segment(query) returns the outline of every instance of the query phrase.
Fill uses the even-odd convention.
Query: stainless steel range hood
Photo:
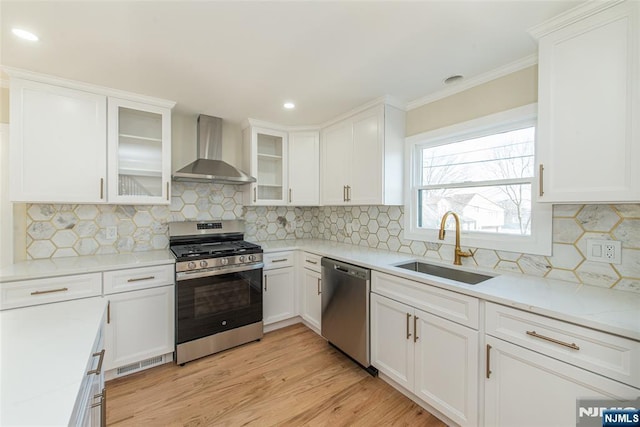
[[[177,171],[172,176],[173,181],[237,184],[244,184],[256,182],[256,179],[237,168],[221,160],[222,148],[222,118],[203,115],[199,115],[197,122],[197,145],[198,159]]]

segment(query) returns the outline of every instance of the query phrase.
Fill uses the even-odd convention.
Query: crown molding
[[[166,108],[173,108],[176,103],[172,101],[124,91],[72,80],[62,78],[55,76],[44,74],[22,69],[4,66],[0,67],[10,78],[17,78],[79,90],[85,91],[106,96],[124,98],[132,101],[144,103]]]
[[[342,114],[327,121],[319,125],[321,128],[325,128],[348,118],[375,106],[383,104],[384,105],[388,105],[403,111],[407,111],[407,104],[404,102],[398,99],[388,95],[385,95],[368,102]]]
[[[278,131],[292,132],[305,131],[319,131],[321,126],[291,126],[281,125],[276,123],[250,118],[249,118],[242,121],[241,126],[242,129],[245,129],[249,127],[256,127],[265,128]]]
[[[537,54],[533,54],[490,71],[464,80],[455,85],[417,99],[407,104],[407,110],[411,110],[464,91],[476,86],[480,85],[504,76],[521,70],[537,64],[538,60]]]
[[[538,39],[552,32],[586,18],[625,1],[626,0],[590,0],[578,6],[562,13],[544,22],[529,29],[528,31],[534,38]]]

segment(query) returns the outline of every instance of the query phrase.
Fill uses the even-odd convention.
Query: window
[[[535,164],[535,104],[516,109],[408,138],[408,165],[410,189],[407,197],[405,234],[407,238],[438,242],[437,235],[441,219],[446,212],[453,211],[459,215],[463,246],[540,254],[551,254],[551,207],[537,203],[534,196],[537,186]]]

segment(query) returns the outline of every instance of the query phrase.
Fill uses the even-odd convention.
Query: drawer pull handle
[[[108,302],[107,311],[107,324],[110,324],[111,314],[110,305],[110,301]]]
[[[406,339],[410,339],[411,335],[410,330],[410,325],[409,327],[411,315],[412,314],[408,313],[406,315]]]
[[[316,261],[314,261],[307,259],[306,258],[305,262],[308,263],[316,265],[319,263]]]
[[[491,345],[487,344],[486,347],[486,378],[489,379],[492,372],[490,369],[490,363]]]
[[[265,273],[264,278],[264,291],[266,292],[268,291],[267,284],[267,277],[268,277]]]
[[[544,194],[543,180],[544,168],[543,164],[540,164],[539,167],[539,195],[541,198]]]
[[[62,288],[56,289],[41,291],[37,291],[31,292],[31,295],[39,295],[53,293],[59,292],[63,292],[68,291],[68,288],[66,287]]]
[[[413,340],[415,344],[419,338],[417,334],[417,320],[420,319],[416,316],[414,316],[414,338]]]
[[[148,277],[134,278],[128,279],[127,282],[136,282],[140,281],[151,280],[155,279],[155,276],[146,276]]]
[[[574,343],[569,343],[562,341],[536,333],[535,331],[526,331],[526,334],[533,337],[541,339],[560,345],[570,348],[574,350],[580,350],[580,347],[578,346]]]
[[[317,281],[317,294],[320,295],[321,295],[321,278],[318,278]]]
[[[93,354],[94,357],[99,356],[99,359],[97,368],[93,370],[88,371],[87,374],[88,375],[94,374],[98,375],[101,373],[103,361],[104,359],[105,349],[104,349],[99,352]]]
[[[289,260],[286,258],[282,258],[284,259],[280,259],[272,260],[272,264],[273,263],[285,262]]]

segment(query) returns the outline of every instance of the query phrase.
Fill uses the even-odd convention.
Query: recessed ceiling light
[[[291,102],[287,102],[283,104],[283,107],[286,109],[293,109],[295,108],[295,104]]]
[[[446,84],[450,84],[455,83],[461,81],[464,77],[461,75],[452,75],[444,80],[445,85]]]
[[[16,28],[12,28],[12,33],[18,37],[29,41],[38,41],[39,39],[36,35],[28,31],[22,29]]]

